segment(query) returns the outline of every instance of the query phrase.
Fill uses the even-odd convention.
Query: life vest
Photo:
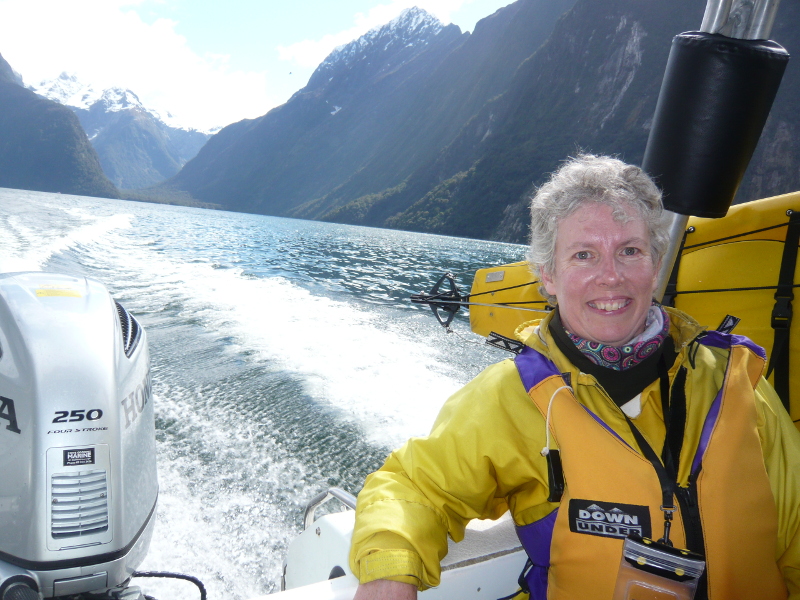
[[[630,532],[659,539],[663,533],[662,491],[654,466],[585,406],[579,403],[568,388],[558,391],[566,383],[554,362],[528,346],[514,360],[525,388],[544,418],[548,419],[550,430],[560,450],[566,486],[558,509],[543,519],[517,528],[517,533],[533,565],[526,577],[533,600],[552,599],[608,600],[613,596],[624,539]],[[696,482],[705,551],[708,593],[710,600],[785,599],[789,595],[775,559],[777,532],[777,511],[765,468],[757,428],[753,390],[762,373],[765,358],[763,350],[742,336],[710,332],[694,343],[729,350],[723,385],[706,414],[698,414],[690,401],[687,407],[687,422],[694,418],[704,422],[699,440],[684,439],[684,445],[691,443],[697,447],[692,464],[692,477]],[[687,547],[682,516],[678,510],[673,521],[671,538],[676,547]]]

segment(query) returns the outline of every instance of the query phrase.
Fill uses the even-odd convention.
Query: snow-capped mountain
[[[341,69],[351,71],[358,68],[360,64],[364,66],[380,65],[378,72],[386,73],[402,64],[426,46],[432,43],[445,27],[438,19],[424,10],[417,7],[413,7],[405,10],[389,23],[371,30],[359,38],[334,49],[317,68],[309,81],[307,88],[313,88],[332,80]]]
[[[411,47],[428,44],[433,36],[437,35],[444,27],[440,20],[416,6],[403,11],[400,15],[390,22],[382,26],[374,28],[359,38],[334,49],[317,69],[322,70],[337,63],[349,62],[360,53],[363,53],[382,44],[384,52],[388,52],[404,46]]]
[[[454,25],[445,25],[423,10],[416,8],[404,11],[398,18],[333,51],[316,70],[305,87],[293,95],[288,102],[258,119],[246,120],[226,127],[213,137],[196,158],[189,162],[169,184],[194,194],[234,199],[239,209],[285,215],[302,202],[322,198],[332,189],[346,184],[353,173],[359,172],[368,164],[381,166],[382,185],[399,170],[407,174],[410,162],[422,161],[430,157],[430,144],[417,144],[417,153],[398,152],[398,146],[407,143],[408,123],[419,111],[417,99],[430,83],[428,76],[469,36]]]
[[[56,79],[44,80],[37,85],[27,86],[38,94],[63,105],[78,108],[87,109],[99,99],[102,94],[89,85],[84,84],[78,80],[76,75],[62,72]]]
[[[72,108],[90,110],[96,103],[100,103],[105,112],[115,112],[134,108],[148,112],[155,118],[167,122],[157,110],[145,107],[137,95],[129,89],[115,87],[99,90],[92,85],[81,82],[76,75],[63,72],[56,78],[42,81],[37,85],[27,86],[40,95]]]
[[[209,133],[169,125],[160,113],[144,106],[137,95],[132,90],[116,87],[100,90],[79,80],[75,74],[62,73],[59,77],[41,82],[30,88],[40,95],[69,107],[77,114],[86,133],[98,153],[104,172],[120,188],[142,188],[154,185],[176,174],[187,161],[194,157],[210,136]]]

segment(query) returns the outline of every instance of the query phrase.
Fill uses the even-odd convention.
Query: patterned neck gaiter
[[[669,333],[669,318],[667,313],[658,305],[654,303],[650,308],[645,323],[645,330],[638,336],[622,347],[617,347],[587,340],[565,330],[568,336],[578,349],[594,364],[619,371],[628,369],[638,364],[648,357],[659,348]]]

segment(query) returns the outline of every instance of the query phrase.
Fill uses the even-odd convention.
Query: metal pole
[[[780,0],[708,0],[700,31],[719,34],[738,39],[768,39],[774,23]]]
[[[668,229],[670,242],[668,249],[662,259],[658,275],[658,284],[654,294],[654,298],[661,300],[666,290],[673,267],[678,256],[682,239],[687,227],[689,216],[680,214],[665,210],[665,217],[669,219]]]
[[[733,0],[708,0],[700,30],[707,33],[719,33],[725,25],[731,10]]]

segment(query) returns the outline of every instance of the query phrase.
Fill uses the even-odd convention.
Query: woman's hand
[[[379,579],[359,586],[353,600],[416,600],[417,596],[417,588],[413,585],[389,580]]]

